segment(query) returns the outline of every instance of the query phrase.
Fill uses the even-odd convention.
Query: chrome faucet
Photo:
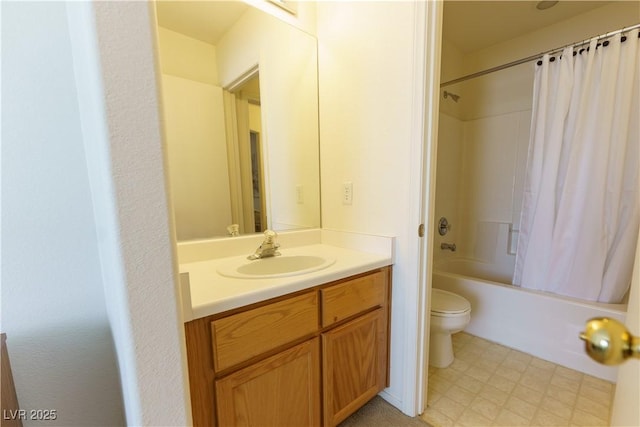
[[[440,247],[442,251],[443,250],[450,250],[453,252],[457,251],[456,250],[456,245],[455,243],[451,244],[447,243],[441,243]]]
[[[278,249],[281,245],[275,241],[277,233],[271,230],[265,230],[264,234],[265,238],[261,245],[257,248],[254,254],[248,256],[247,259],[254,260],[269,257],[277,256],[281,255]]]

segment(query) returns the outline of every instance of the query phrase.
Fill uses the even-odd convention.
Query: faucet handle
[[[265,241],[266,241],[270,243],[274,241],[277,236],[277,234],[275,231],[268,229],[264,231]]]

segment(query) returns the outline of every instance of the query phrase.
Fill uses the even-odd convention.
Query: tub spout
[[[456,245],[455,243],[451,244],[447,243],[441,243],[440,247],[442,251],[443,250],[450,250],[453,252],[457,251],[456,250]]]

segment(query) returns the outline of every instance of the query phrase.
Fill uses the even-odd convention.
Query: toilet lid
[[[463,313],[470,310],[471,306],[469,302],[464,298],[454,293],[434,288],[433,287],[431,296],[432,296],[431,312],[452,314],[459,313]]]

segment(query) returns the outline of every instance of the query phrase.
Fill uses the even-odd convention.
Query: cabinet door
[[[320,404],[319,339],[314,338],[216,381],[216,400],[219,426],[320,426]]]
[[[359,408],[383,389],[386,385],[388,360],[386,309],[379,308],[350,322],[322,334],[323,352],[324,407],[324,426],[335,426]]]

